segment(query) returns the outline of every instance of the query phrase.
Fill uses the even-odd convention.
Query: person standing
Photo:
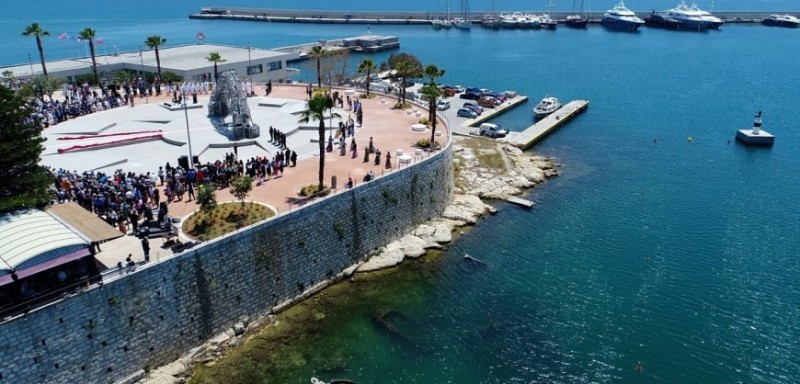
[[[143,236],[141,241],[144,257],[145,262],[149,262],[150,258],[149,256],[150,248],[149,241],[147,236]]]
[[[292,151],[291,156],[292,167],[296,167],[297,158],[297,154],[296,151]]]
[[[188,198],[187,202],[192,200],[195,199],[195,191],[193,185],[193,183],[187,183],[187,186]]]

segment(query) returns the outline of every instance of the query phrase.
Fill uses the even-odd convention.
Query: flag
[[[94,40],[93,44],[97,45],[102,44],[104,44],[104,40],[103,37],[100,37],[95,40]]]
[[[60,40],[66,40],[70,37],[68,33],[63,33],[59,35],[56,37]]]

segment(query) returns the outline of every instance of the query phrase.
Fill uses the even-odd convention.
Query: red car
[[[483,106],[481,107],[493,108],[497,105],[499,104],[498,100],[493,97],[489,96],[481,96],[477,101],[478,105]]]

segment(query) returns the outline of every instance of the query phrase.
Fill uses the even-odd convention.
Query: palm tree
[[[98,77],[96,58],[94,43],[96,32],[95,30],[87,27],[79,33],[80,39],[84,41],[88,41],[93,67],[93,75],[95,84],[99,84]]]
[[[357,70],[359,74],[360,73],[366,73],[366,88],[367,96],[371,95],[370,94],[370,80],[371,72],[376,69],[376,65],[373,60],[368,58],[364,58],[361,62]]]
[[[162,38],[158,35],[154,35],[148,37],[145,41],[145,43],[149,49],[155,49],[155,54],[157,62],[157,69],[159,80],[161,77],[161,69],[160,62],[159,47],[164,44],[165,44],[167,40]]]
[[[433,145],[433,140],[436,127],[436,111],[435,98],[442,96],[436,83],[436,79],[444,75],[446,70],[440,70],[436,65],[430,64],[424,68],[423,73],[429,80],[428,86],[433,89],[429,90],[430,95],[435,96],[434,100],[429,100],[429,109],[430,119],[432,126],[431,144]]]
[[[319,135],[319,171],[318,190],[321,191],[324,187],[324,172],[325,150],[325,111],[333,108],[333,98],[328,94],[317,93],[308,101],[306,110],[302,111],[299,122],[303,123],[307,123],[312,120],[319,120],[319,126],[318,133]],[[341,117],[338,113],[331,112],[331,117]]]
[[[25,28],[21,36],[35,36],[43,71],[44,76],[47,77],[48,76],[46,66],[44,52],[41,39],[42,36],[50,36],[49,32],[42,29],[38,23],[33,23]]]
[[[435,150],[435,146],[434,141],[435,136],[437,119],[436,114],[436,102],[443,94],[439,89],[436,84],[427,84],[421,88],[420,92],[426,100],[428,100],[429,119],[431,126],[431,134],[430,145],[431,150]]]
[[[308,52],[308,56],[316,59],[316,67],[318,78],[318,87],[321,88],[321,59],[326,56],[327,52],[322,46],[315,46]]]
[[[226,61],[226,60],[222,58],[218,52],[212,52],[205,58],[209,61],[214,63],[214,81],[216,82],[218,75],[218,63],[221,63]]]

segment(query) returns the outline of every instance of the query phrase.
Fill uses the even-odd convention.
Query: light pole
[[[185,115],[186,128],[187,132],[187,139],[189,151],[189,169],[193,168],[194,165],[191,141],[190,130],[188,116],[188,111],[186,97],[186,88],[185,90],[186,85],[184,83],[184,89],[182,90],[183,98],[183,107]]]
[[[252,89],[254,88],[254,85],[252,81],[252,74],[251,53],[251,48],[248,44],[247,48],[248,52],[248,68],[247,72],[251,89],[251,93],[253,93]]]
[[[31,78],[33,78],[33,68],[32,63],[31,54],[28,54],[29,63],[31,74]]]
[[[142,86],[146,86],[146,82],[144,78],[143,52],[141,45],[140,47],[140,75],[140,79],[142,82]],[[146,89],[145,88],[144,92],[146,100],[146,103],[149,103],[148,90]]]

